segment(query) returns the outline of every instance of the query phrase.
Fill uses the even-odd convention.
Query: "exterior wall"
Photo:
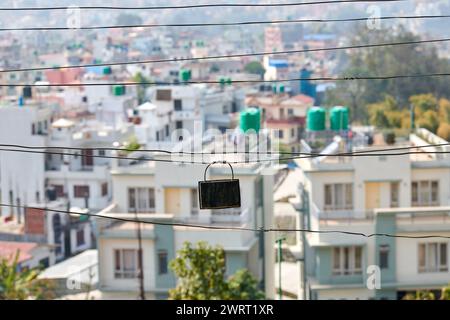
[[[31,251],[32,258],[20,264],[22,268],[26,267],[31,269],[40,267],[40,262],[44,259],[48,259],[49,265],[50,266],[55,264],[55,255],[51,248],[47,246],[38,246]]]
[[[367,300],[373,298],[373,292],[364,288],[353,288],[349,289],[340,289],[320,290],[316,291],[318,301],[319,300]]]
[[[418,288],[423,287],[440,288],[448,284],[450,277],[450,268],[447,272],[419,273],[418,268],[418,249],[419,243],[440,243],[444,242],[447,243],[447,258],[450,257],[450,241],[445,239],[407,239],[397,238],[396,241],[396,246],[398,249],[396,253],[397,268],[396,272],[396,276],[399,286],[403,285],[406,287],[414,287]],[[409,234],[414,236],[423,235],[437,234],[437,232],[423,232],[419,233]],[[439,231],[440,235],[450,236],[450,231]],[[406,232],[402,235],[408,235]]]
[[[411,181],[428,180],[435,180],[439,181],[439,190],[440,188],[439,197],[439,201],[441,206],[446,206],[450,205],[450,185],[449,181],[450,177],[450,169],[446,168],[434,168],[420,169],[416,168],[412,170],[411,177]]]
[[[10,191],[12,191],[13,197],[13,203],[16,205],[19,198],[21,206],[31,202],[37,202],[37,192],[39,195],[39,201],[43,201],[45,196],[44,187],[45,182],[44,171],[44,154],[32,154],[16,152],[3,152],[2,150],[0,160],[0,180],[1,198],[5,203],[10,203]],[[50,120],[50,110],[43,108],[26,106],[22,107],[9,106],[7,107],[0,107],[0,135],[2,137],[1,143],[41,146],[46,146],[46,137],[43,135],[32,135],[32,123],[47,121],[49,126]],[[18,211],[12,208],[2,208],[0,214],[5,216]],[[29,183],[23,183],[23,181],[29,181]]]
[[[138,278],[132,279],[114,279],[114,249],[138,249],[138,242],[134,239],[125,239],[103,238],[103,237],[98,240],[99,250],[99,273],[101,290],[110,291],[131,291],[138,292],[139,288],[139,282]],[[154,240],[148,239],[142,239],[143,256],[144,286],[146,291],[151,291],[155,289],[156,285],[155,278],[155,247]]]
[[[447,208],[442,208],[443,212],[421,210],[411,207],[411,182],[422,180],[439,180],[439,189],[440,207],[448,206],[450,197],[449,168],[439,161],[410,161],[409,157],[400,155],[395,157],[358,157],[338,165],[326,162],[313,164],[308,169],[304,169],[304,187],[310,197],[311,228],[321,230],[340,230],[353,232],[374,233],[382,233],[417,236],[435,234],[449,235]],[[315,234],[308,237],[306,255],[314,258],[307,261],[308,280],[313,292],[312,298],[325,299],[366,299],[370,298],[381,299],[397,299],[397,291],[424,289],[439,289],[448,283],[449,272],[418,273],[418,244],[428,242],[446,242],[448,251],[450,244],[447,240],[433,239],[397,239],[379,236],[361,240],[352,236]],[[332,262],[331,245],[360,245],[364,243],[363,258],[363,271],[361,276],[336,277],[331,274]],[[353,210],[346,210],[346,219],[337,215],[333,216],[333,212],[324,212],[324,185],[330,183],[353,183]],[[365,216],[367,197],[365,186],[367,182],[377,182],[380,188],[380,208],[390,208],[390,182],[398,182],[400,187],[399,194],[399,209],[373,210],[374,217]],[[383,244],[389,246],[388,268],[381,269],[381,290],[366,290],[367,266],[380,265],[380,248]],[[323,218],[332,219],[331,223]]]
[[[132,175],[116,175],[112,175],[113,184],[112,193],[114,201],[118,206],[117,211],[120,212],[128,212],[128,188],[133,187],[150,187],[154,186],[154,176],[150,174]],[[155,190],[156,192],[155,197],[156,195],[157,212],[164,212],[163,210],[159,210],[158,204],[158,200],[160,196],[161,190]]]

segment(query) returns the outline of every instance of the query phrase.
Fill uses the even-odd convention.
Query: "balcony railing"
[[[339,223],[350,224],[374,219],[374,210],[358,211],[350,209],[340,210],[332,210],[332,208],[327,208],[327,210],[321,210],[313,203],[311,210],[312,215],[317,221],[326,225],[328,224]]]
[[[200,213],[196,214],[186,217],[181,217],[176,220],[186,223],[192,223],[208,225],[212,224],[225,225],[232,225],[241,226],[249,224],[251,221],[251,216],[248,208],[240,208],[235,209],[230,209],[212,210],[210,215]]]

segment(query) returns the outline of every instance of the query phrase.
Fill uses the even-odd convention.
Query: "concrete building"
[[[30,269],[34,268],[43,267],[47,267],[55,263],[55,257],[53,249],[50,246],[37,243],[26,242],[0,241],[0,258],[5,259],[10,263],[14,262],[17,254],[17,262],[19,270],[26,268]]]
[[[246,95],[246,105],[249,107],[256,107],[261,109],[262,113],[262,126],[272,131],[273,135],[272,139],[278,139],[280,143],[288,148],[292,152],[298,152],[300,149],[300,142],[305,126],[306,113],[308,108],[314,105],[314,99],[304,95],[291,96],[285,93],[277,93],[257,92],[259,93]]]
[[[331,233],[309,234],[304,237],[305,280],[305,290],[309,299],[400,299],[406,294],[421,289],[438,291],[448,284],[450,278],[449,261],[450,241],[438,238],[414,239],[401,238],[403,236],[450,235],[450,192],[449,185],[450,170],[448,154],[425,154],[386,156],[381,152],[378,156],[348,158],[328,156],[298,161],[303,181],[300,190],[302,221],[304,226],[316,230],[324,231],[337,230],[369,234],[378,233],[393,234],[400,238],[377,236],[369,238],[352,235]],[[412,134],[403,146],[416,146],[446,142],[421,128],[419,134]],[[425,149],[429,151],[449,150],[446,146]],[[384,147],[379,145],[373,148],[379,149]]]
[[[261,165],[239,165],[234,168],[235,176],[240,182],[242,205],[241,209],[209,210],[199,210],[197,184],[203,177],[205,166],[155,162],[145,162],[137,165],[113,166],[112,173],[114,190],[113,204],[98,214],[114,217],[138,218],[146,221],[175,222],[213,226],[257,227],[263,225],[271,225],[273,212],[273,176],[264,171]],[[167,226],[142,224],[142,237],[144,281],[147,298],[158,299],[167,297],[168,289],[176,287],[176,279],[168,267],[168,262],[174,258],[176,253],[186,241],[194,243],[205,241],[212,245],[221,245],[226,251],[227,274],[230,275],[240,268],[248,268],[265,289],[266,296],[271,299],[274,295],[273,268],[274,264],[273,235],[242,231],[215,230],[177,226]],[[97,241],[99,256],[99,289],[109,296],[120,298],[136,298],[139,286],[137,275],[137,253],[138,245],[136,224],[128,222],[120,223],[100,218],[97,221]],[[208,171],[208,179],[224,179],[230,175],[229,167],[213,166]]]

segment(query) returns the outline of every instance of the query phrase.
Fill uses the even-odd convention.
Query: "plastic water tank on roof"
[[[269,61],[269,66],[277,68],[286,68],[288,67],[288,63],[287,60],[271,59]]]

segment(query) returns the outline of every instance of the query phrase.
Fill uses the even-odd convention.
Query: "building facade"
[[[310,299],[401,299],[408,293],[424,289],[439,292],[450,280],[449,260],[450,241],[440,238],[416,238],[428,235],[450,236],[450,193],[449,184],[450,170],[448,155],[430,154],[388,156],[382,155],[367,157],[339,158],[331,156],[312,159],[303,159],[299,162],[303,177],[300,193],[303,202],[301,207],[303,226],[326,233],[309,234],[304,237],[305,285]],[[426,141],[413,133],[407,145],[414,146],[426,145],[440,139],[428,132],[427,136],[432,140]],[[380,235],[369,237],[325,232],[334,230],[370,234],[393,234],[398,238]]]

